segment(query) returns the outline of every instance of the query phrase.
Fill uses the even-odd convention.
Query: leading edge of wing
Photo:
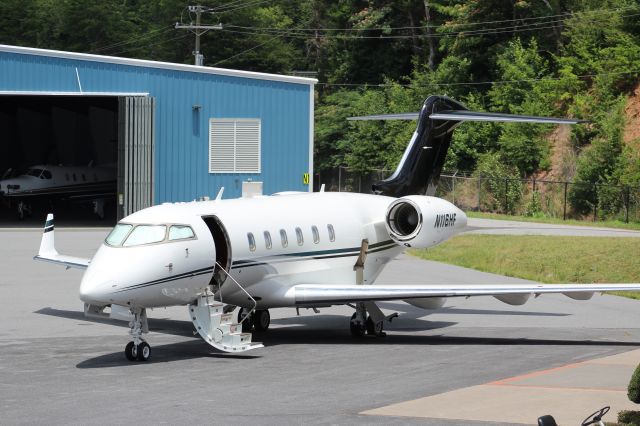
[[[434,297],[454,297],[519,294],[572,293],[581,293],[611,291],[640,291],[640,283],[610,284],[492,284],[436,285],[334,285],[302,284],[294,286],[296,304],[333,303],[347,303],[351,302],[401,300]]]

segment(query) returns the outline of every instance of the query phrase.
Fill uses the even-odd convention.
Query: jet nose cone
[[[108,291],[111,281],[108,275],[104,271],[100,271],[90,265],[82,279],[79,291],[79,297],[83,302],[92,304],[103,303],[109,303],[108,298]]]

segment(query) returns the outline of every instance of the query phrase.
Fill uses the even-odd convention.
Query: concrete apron
[[[640,349],[615,355],[527,374],[418,399],[394,404],[366,411],[360,414],[373,415],[414,417],[528,424],[536,424],[538,417],[547,414],[553,415],[558,424],[578,424],[590,414],[607,405],[611,407],[611,411],[602,419],[614,423],[617,419],[617,413],[622,410],[640,410],[640,406],[629,401],[627,397],[627,386],[633,372],[640,361]]]

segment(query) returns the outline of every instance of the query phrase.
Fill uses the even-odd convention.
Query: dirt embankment
[[[636,85],[636,86],[633,92],[629,97],[624,111],[626,119],[626,123],[623,136],[623,140],[626,145],[635,145],[636,147],[640,146],[640,83]]]
[[[571,134],[571,129],[570,125],[559,125],[548,137],[551,151],[550,156],[550,160],[551,164],[549,170],[539,171],[536,175],[536,180],[559,181],[568,181],[572,180],[576,170],[575,154],[570,142]]]

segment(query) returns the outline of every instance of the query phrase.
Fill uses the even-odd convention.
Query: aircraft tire
[[[146,360],[147,362],[150,357],[151,353],[151,349],[149,344],[145,342],[143,342],[138,345],[137,352],[137,360],[145,362]]]
[[[267,331],[269,327],[270,323],[270,314],[268,310],[257,310],[254,314],[253,320],[254,326],[256,331],[263,332]]]
[[[362,324],[357,324],[354,320],[356,316],[355,312],[351,317],[350,326],[350,330],[352,337],[356,338],[360,338],[364,336],[366,332],[366,327]]]
[[[126,345],[125,350],[125,355],[128,361],[135,361],[137,358],[137,349],[135,346],[134,342],[130,342]]]
[[[252,331],[254,324],[254,315],[250,315],[243,321],[245,322],[241,322],[244,317],[248,311],[244,308],[240,308],[238,312],[238,316],[237,319],[238,323],[241,323],[242,327],[242,332],[246,333],[250,333]]]

